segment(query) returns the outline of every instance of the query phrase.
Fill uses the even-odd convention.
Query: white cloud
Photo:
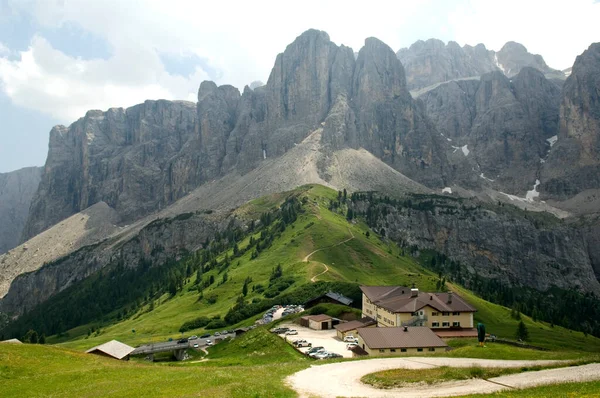
[[[108,60],[99,59],[86,61],[68,56],[53,48],[44,38],[37,36],[33,39],[29,49],[21,53],[20,59],[12,61],[6,58],[0,58],[0,79],[3,83],[3,88],[15,104],[41,111],[67,123],[71,122],[82,116],[90,109],[106,109],[117,106],[130,106],[148,99],[179,99],[194,100],[197,82],[208,78],[206,73],[199,68],[188,78],[168,74],[163,68],[157,55],[149,52],[125,51],[120,49]]]
[[[529,52],[541,54],[549,66],[558,69],[564,69],[572,66],[576,56],[582,53],[593,42],[600,40],[598,32],[598,22],[600,18],[600,5],[591,0],[550,1],[544,0],[505,0],[501,2],[483,1],[470,1],[457,7],[448,17],[454,29],[455,40],[461,44],[471,44],[484,43],[489,49],[498,50],[508,41],[516,41],[526,46]]]
[[[0,43],[0,56],[2,56],[6,55],[10,52],[8,48],[1,42]]]
[[[10,6],[30,15],[45,28],[59,27],[66,23],[76,23],[96,36],[106,40],[113,52],[109,59],[84,60],[66,55],[52,47],[42,36],[36,36],[18,61],[0,58],[0,85],[16,104],[39,110],[69,123],[91,109],[104,109],[114,106],[129,106],[147,99],[194,99],[198,86],[209,75],[199,68],[188,78],[168,74],[158,54],[194,54],[206,61],[211,70],[215,71],[217,84],[232,84],[239,88],[255,80],[267,81],[276,55],[308,28],[325,29],[336,43],[349,45],[357,52],[367,36],[378,37],[396,50],[417,40],[432,37],[472,44],[483,42],[490,48],[499,49],[507,40],[516,40],[526,45],[530,51],[542,54],[551,67],[566,68],[597,36],[594,30],[600,8],[589,0],[573,0],[568,3],[506,0],[502,2],[421,0],[409,2],[363,1],[350,0],[345,2],[308,0],[301,3],[274,1],[242,2],[227,0],[215,2],[149,0],[142,3],[118,0],[93,1],[73,0],[67,2],[44,0],[9,2]]]

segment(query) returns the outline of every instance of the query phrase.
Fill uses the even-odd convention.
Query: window
[[[417,348],[418,353],[419,352],[423,352],[423,348]]]
[[[438,312],[432,312],[432,316],[438,316]]]
[[[460,322],[453,322],[453,325],[451,326],[456,327],[460,327]]]
[[[449,316],[449,312],[442,312],[442,316]]]
[[[377,316],[378,319],[381,319],[381,315],[379,313]]]
[[[450,326],[449,322],[443,322],[442,325],[444,327],[449,327]]]
[[[417,312],[413,312],[411,315],[413,316],[417,316],[419,314]]]
[[[453,312],[452,315],[458,316],[459,314],[460,316],[460,312]]]
[[[407,352],[407,349],[405,348],[401,348],[401,352]]]
[[[433,352],[436,350],[434,349],[436,348],[432,347],[428,349],[428,351]]]
[[[422,315],[420,316],[424,315],[424,312],[423,311],[419,311],[419,315]]]
[[[396,349],[390,349],[390,352],[396,352]]]
[[[432,322],[432,327],[439,327],[439,322]]]
[[[379,349],[380,354],[381,353],[384,353],[385,351],[385,349]]]

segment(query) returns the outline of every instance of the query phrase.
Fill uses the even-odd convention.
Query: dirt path
[[[325,247],[315,250],[304,257],[302,261],[307,263],[312,255],[320,251],[324,250],[341,245],[355,238],[350,228],[348,228],[348,230],[350,234],[350,238],[348,238],[342,241],[330,246]],[[311,282],[316,282],[316,278],[324,274],[329,271],[329,269],[327,265],[323,263],[320,263],[324,265],[325,269],[324,271],[316,275],[311,278]]]
[[[387,390],[377,389],[360,382],[362,376],[379,371],[399,368],[424,369],[442,366],[465,367],[475,366],[486,367],[515,367],[558,364],[564,361],[529,361],[472,359],[466,358],[416,357],[373,359],[313,366],[288,377],[285,382],[299,393],[299,397],[342,397],[346,396],[375,398],[402,397],[440,397],[462,395],[477,393],[488,393],[510,389],[518,389],[549,384],[600,380],[600,364],[594,364],[572,367],[551,369],[503,376],[487,380],[479,379],[445,382],[431,386],[425,385]]]

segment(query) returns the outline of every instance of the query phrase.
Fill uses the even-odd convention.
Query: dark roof
[[[430,329],[426,327],[410,327],[406,328],[400,327],[380,327],[376,328],[359,328],[358,333],[368,347],[372,349],[401,348],[418,348],[441,347],[447,347],[447,344],[442,340]]]
[[[391,286],[360,286],[363,292],[371,302],[394,313],[410,313],[415,312],[428,305],[440,312],[476,312],[476,309],[455,293],[430,293],[418,291],[416,297],[412,297],[411,288]],[[452,301],[448,302],[451,295]]]
[[[330,291],[326,293],[316,297],[312,298],[305,303],[305,304],[320,299],[324,297],[327,297],[337,301],[345,305],[351,305],[353,301],[353,300],[341,294],[334,292]]]
[[[335,329],[343,333],[352,330],[376,324],[376,322],[368,317],[368,320],[363,322],[362,320],[356,320],[339,324],[334,326]]]
[[[308,319],[317,322],[322,322],[330,320],[333,317],[323,314],[318,314],[320,315],[316,315],[304,316],[303,319]]]

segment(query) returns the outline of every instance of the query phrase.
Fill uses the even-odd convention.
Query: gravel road
[[[487,393],[516,388],[524,388],[547,384],[600,380],[600,363],[580,366],[521,373],[484,380],[478,379],[440,383],[433,386],[423,386],[384,390],[377,389],[360,382],[361,377],[367,374],[383,370],[400,368],[417,369],[425,369],[441,366],[464,367],[476,366],[483,367],[515,367],[556,364],[563,361],[551,361],[495,360],[460,358],[406,357],[408,358],[392,358],[372,359],[312,366],[288,377],[285,382],[299,393],[299,397],[367,397],[371,398],[396,397],[440,397],[480,393]]]

